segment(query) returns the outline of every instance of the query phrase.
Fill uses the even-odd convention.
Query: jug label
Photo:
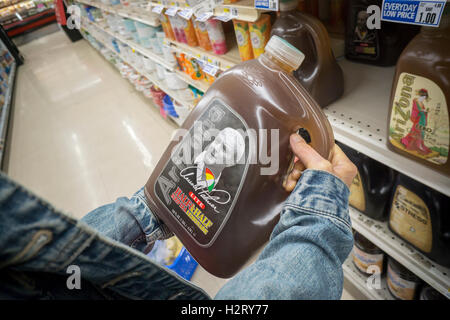
[[[366,8],[359,11],[356,11],[356,15],[355,19],[356,23],[355,28],[353,32],[353,49],[355,55],[368,56],[375,58],[378,56],[378,52],[379,44],[378,34],[376,29],[368,29],[367,25],[367,21],[369,17]]]
[[[416,247],[424,252],[430,252],[432,248],[432,228],[429,210],[423,200],[414,193],[400,185],[399,185],[395,192],[391,209],[389,224],[392,229],[404,239],[406,240]]]
[[[210,104],[173,150],[170,158],[158,178],[154,188],[156,196],[193,239],[201,246],[210,246],[218,236],[232,211],[245,179],[248,166],[249,144],[246,134],[247,126],[238,114],[221,101],[216,99]]]
[[[441,165],[447,162],[449,146],[449,120],[447,103],[443,91],[432,81],[426,78],[409,73],[403,72],[398,79],[393,102],[390,122],[389,139],[390,143],[395,147],[432,163]]]
[[[365,204],[365,197],[363,185],[363,184],[359,173],[359,171],[353,180],[350,189],[349,204],[355,208],[362,212],[365,212],[366,205]]]

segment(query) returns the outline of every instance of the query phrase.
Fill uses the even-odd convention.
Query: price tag
[[[153,7],[152,12],[159,14],[161,14],[164,8],[162,5],[158,5],[158,6]]]
[[[231,16],[225,15],[221,15],[219,16],[215,16],[215,18],[213,19],[219,20],[225,22],[227,22],[231,20],[232,19]]]
[[[171,7],[167,9],[165,13],[170,16],[172,16],[172,17],[176,15],[176,14],[179,9],[180,8],[175,7]]]
[[[214,76],[216,75],[218,71],[218,67],[208,63],[203,63],[202,68],[203,71],[208,74],[212,76]]]
[[[213,12],[205,12],[203,13],[198,16],[197,16],[196,20],[201,22],[205,22],[206,21],[213,16]]]
[[[191,9],[184,9],[180,11],[179,10],[178,15],[187,20],[188,20],[192,17],[193,13],[193,10]]]
[[[254,3],[255,8],[260,9],[275,11],[278,11],[279,4],[279,0],[255,0]]]
[[[381,20],[401,23],[421,25],[436,27],[438,28],[445,5],[446,0],[412,0],[408,1],[400,0],[384,0],[383,3]]]

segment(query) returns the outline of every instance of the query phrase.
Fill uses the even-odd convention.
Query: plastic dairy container
[[[157,63],[155,63],[156,65],[157,76],[159,80],[163,80],[165,77],[165,68],[161,65]]]
[[[188,84],[179,78],[176,73],[166,70],[164,70],[165,83],[169,89],[177,90],[178,89],[184,89],[188,87]]]

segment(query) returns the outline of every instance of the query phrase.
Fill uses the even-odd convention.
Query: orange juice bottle
[[[167,16],[166,15],[162,13],[160,16],[160,19],[162,27],[166,37],[171,40],[176,40],[175,35],[169,20]]]
[[[233,20],[234,27],[238,46],[240,55],[242,61],[246,61],[252,59],[253,59],[253,51],[250,39],[249,27],[248,22],[239,20]]]
[[[180,18],[179,21],[180,21],[180,25],[184,31],[184,32],[186,39],[188,45],[193,47],[198,46],[198,43],[195,31],[195,29],[193,24],[192,19],[187,20],[183,18]]]
[[[211,51],[212,49],[211,43],[209,38],[208,33],[205,22],[195,21],[194,24],[195,30],[197,37],[198,42],[200,47],[207,51]]]
[[[264,52],[264,48],[270,37],[271,27],[270,16],[267,14],[261,14],[261,17],[255,22],[249,22],[250,34],[253,51],[254,59]]]

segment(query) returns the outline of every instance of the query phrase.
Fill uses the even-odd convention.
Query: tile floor
[[[98,53],[84,39],[72,44],[61,30],[19,47],[27,62],[19,68],[16,86],[13,129],[10,142],[9,175],[59,208],[79,218],[98,206],[114,201],[117,197],[130,195],[144,184],[165,149],[176,126],[168,120],[163,120],[157,111],[142,94],[138,92]],[[213,296],[226,280],[216,278],[199,267],[191,280]],[[343,299],[352,299],[351,295],[344,291]]]

